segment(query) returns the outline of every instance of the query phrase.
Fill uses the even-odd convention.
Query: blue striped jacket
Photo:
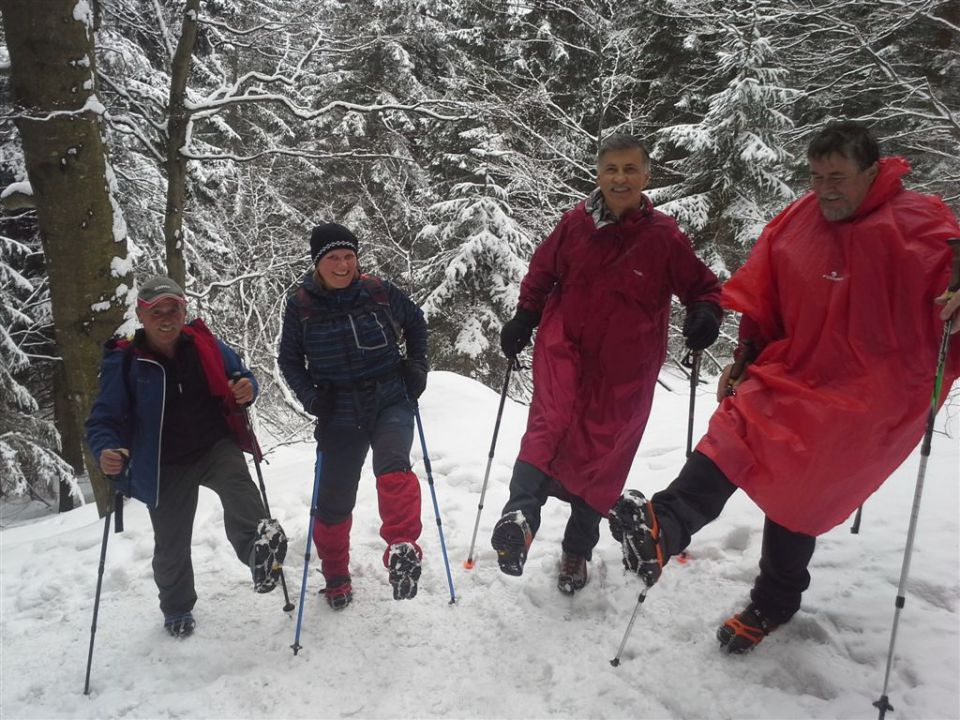
[[[302,279],[298,289],[287,298],[278,356],[278,365],[285,380],[305,409],[309,409],[319,384],[330,381],[336,389],[335,409],[329,424],[367,426],[383,408],[408,399],[399,373],[402,356],[399,345],[404,340],[409,363],[427,370],[427,327],[422,311],[401,291],[386,280],[377,281],[384,291],[388,305],[378,302],[367,284],[356,279],[345,289],[329,290],[317,284],[311,270]],[[398,339],[396,327],[404,337]]]

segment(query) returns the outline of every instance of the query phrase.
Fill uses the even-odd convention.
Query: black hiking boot
[[[764,637],[774,631],[779,626],[770,622],[753,603],[750,603],[745,610],[728,619],[717,629],[717,637],[721,646],[721,650],[734,654],[740,654],[750,651],[760,643]]]
[[[186,638],[193,634],[196,626],[196,622],[190,611],[185,612],[164,614],[164,628],[172,637],[179,638]]]
[[[418,581],[421,575],[421,559],[414,545],[409,542],[402,542],[390,546],[388,563],[389,571],[389,581],[393,589],[394,600],[411,599],[416,596],[418,588]]]
[[[257,535],[251,554],[251,569],[255,591],[259,593],[266,593],[272,591],[276,586],[279,579],[287,548],[287,538],[282,528],[275,519],[264,519],[259,521],[257,529]]]
[[[577,591],[583,588],[588,581],[587,562],[583,556],[563,552],[561,557],[560,568],[557,586],[561,593],[572,596]]]
[[[659,526],[651,503],[638,490],[629,490],[614,504],[609,513],[609,523],[611,532],[614,538],[621,543],[624,567],[629,571],[637,573],[648,587],[654,585],[660,577],[665,560],[661,542]]]
[[[514,576],[521,576],[529,548],[532,542],[532,533],[522,511],[515,511],[506,514],[497,522],[493,530],[491,541],[492,546],[497,552],[499,567],[503,573]]]
[[[326,587],[319,592],[325,596],[327,604],[334,610],[342,610],[348,606],[352,601],[352,590],[351,579],[348,577],[337,577],[328,581]]]

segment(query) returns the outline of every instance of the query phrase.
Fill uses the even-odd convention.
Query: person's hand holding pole
[[[107,476],[115,476],[120,475],[129,456],[129,450],[125,448],[119,448],[115,449],[107,449],[101,452],[99,459],[99,465],[102,472]]]
[[[237,404],[243,406],[252,403],[254,398],[254,391],[252,382],[247,377],[240,377],[236,379],[229,380],[230,389]]]

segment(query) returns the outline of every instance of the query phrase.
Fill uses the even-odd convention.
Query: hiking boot
[[[717,629],[717,637],[721,645],[721,650],[735,654],[741,654],[753,649],[767,635],[774,631],[779,626],[770,622],[753,603],[750,603],[744,611],[735,615],[726,621]]]
[[[557,586],[561,593],[568,595],[572,595],[577,591],[583,588],[587,582],[588,578],[586,557],[563,552],[561,558],[560,569]]]
[[[608,516],[611,533],[615,539],[621,543],[624,567],[629,571],[637,573],[648,587],[654,585],[660,577],[665,560],[660,537],[660,529],[651,503],[638,490],[628,490],[612,507]]]
[[[350,577],[337,577],[328,581],[326,587],[319,592],[325,595],[327,604],[334,610],[341,610],[347,607],[352,601],[352,589]]]
[[[257,535],[251,554],[251,569],[255,591],[259,593],[266,593],[272,591],[276,586],[279,579],[287,548],[287,538],[282,528],[275,519],[263,519],[258,522]]]
[[[164,628],[172,637],[183,638],[190,636],[194,632],[196,625],[195,620],[190,611],[185,612],[164,614]]]
[[[418,588],[417,584],[421,574],[421,560],[416,548],[411,542],[402,542],[390,546],[388,563],[389,573],[389,581],[393,589],[394,600],[411,599],[416,596]]]
[[[504,514],[494,527],[491,539],[492,546],[497,552],[499,567],[503,573],[514,576],[521,576],[529,548],[533,538],[529,526],[521,510]]]

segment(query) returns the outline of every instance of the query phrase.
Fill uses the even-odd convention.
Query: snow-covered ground
[[[799,614],[745,657],[720,654],[714,628],[745,603],[758,558],[763,515],[741,492],[733,496],[722,517],[695,537],[688,564],[671,563],[643,606],[618,668],[611,666],[641,586],[622,571],[619,549],[604,525],[586,589],[569,599],[555,589],[566,506],[551,499],[522,579],[500,574],[488,537],[504,500],[527,409],[508,401],[478,534],[475,569],[464,570],[497,408],[497,393],[454,374],[433,372],[421,408],[457,600],[452,606],[419,443],[414,446],[415,468],[423,479],[424,571],[416,600],[394,602],[383,567],[373,477],[366,467],[354,517],[352,555],[355,602],[343,612],[332,612],[317,592],[322,582],[311,557],[299,655],[291,653],[297,613],[284,614],[282,591],[258,596],[225,539],[217,496],[202,489],[192,548],[198,593],[196,635],[174,641],[163,632],[151,571],[152,533],[144,506],[128,503],[123,534],[110,535],[89,698],[82,695],[102,530],[93,506],[0,531],[0,598],[2,645],[1,718],[547,718],[873,718],[881,688],[918,464],[916,452],[865,506],[860,535],[851,535],[848,523],[821,537],[812,565],[813,582]],[[895,718],[960,718],[960,573],[957,418],[944,410],[951,432],[934,438],[889,692]],[[279,449],[263,468],[271,507],[291,538],[285,576],[294,603],[299,597],[312,485],[313,446],[305,444]],[[628,483],[650,493],[668,484],[683,463],[688,399],[683,379],[663,376],[676,392],[659,388],[652,416]],[[698,399],[698,436],[713,406],[711,387],[703,387]]]

